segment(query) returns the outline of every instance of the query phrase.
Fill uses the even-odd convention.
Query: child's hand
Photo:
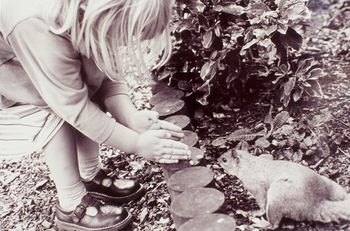
[[[146,110],[141,110],[143,111],[138,111],[130,115],[130,119],[129,128],[130,128],[137,132],[141,133],[146,131],[150,129],[152,125],[158,121],[158,118],[159,116],[157,112]]]
[[[144,132],[148,130],[166,130],[170,133],[172,138],[179,139],[180,139],[185,135],[181,132],[181,128],[173,124],[166,121],[161,120],[157,119],[159,118],[159,114],[157,112],[153,111],[145,110],[141,110],[143,111],[138,111],[132,115],[131,116],[130,128],[140,133]]]
[[[185,144],[170,139],[172,135],[170,132],[163,130],[151,130],[142,133],[139,135],[136,146],[136,154],[137,154],[149,160],[154,161],[161,163],[176,163],[180,160],[184,160],[189,159],[190,153],[189,147]]]

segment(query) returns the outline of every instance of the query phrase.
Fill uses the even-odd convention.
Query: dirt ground
[[[272,146],[265,150],[276,158],[297,161],[334,180],[350,192],[350,62],[349,54],[343,40],[333,39],[339,37],[339,29],[345,26],[341,23],[346,19],[343,13],[337,15],[331,14],[339,11],[317,8],[310,27],[307,43],[312,53],[321,61],[327,76],[321,80],[325,98],[307,98],[302,101],[291,105],[286,109],[277,106],[272,109],[274,115],[283,110],[287,110],[293,120],[292,125],[296,132],[309,134],[313,132],[323,139],[328,147],[327,151],[316,149],[307,155],[303,153],[295,156],[295,152],[291,153],[287,152],[285,146],[280,149]],[[226,175],[217,163],[217,158],[224,152],[235,145],[226,139],[232,132],[243,127],[253,128],[262,123],[270,108],[270,103],[261,98],[257,98],[250,102],[232,109],[209,115],[202,111],[197,111],[194,117],[193,123],[200,138],[200,147],[207,151],[202,164],[212,169],[215,173],[216,187],[225,193],[226,201],[222,212],[234,217],[237,223],[237,230],[260,230],[259,226],[263,223],[265,217],[255,215],[252,211],[258,208],[253,198],[242,187],[239,181],[234,177]],[[55,188],[49,177],[49,173],[41,154],[32,154],[17,160],[5,160],[0,163],[0,230],[8,231],[13,230],[55,230],[54,223]],[[147,188],[147,194],[139,201],[130,203],[126,205],[134,216],[134,222],[128,230],[151,231],[167,231],[175,230],[169,212],[170,198],[159,166],[132,155],[126,155],[108,147],[101,147],[101,156],[103,164],[111,173],[115,173],[122,177],[140,178]],[[350,223],[330,224],[324,224],[313,222],[297,222],[290,220],[283,220],[280,230],[350,230]],[[134,84],[133,97],[135,103],[140,109],[149,107],[147,101],[150,95],[150,89],[146,84],[141,86]],[[309,121],[316,121],[311,129]]]

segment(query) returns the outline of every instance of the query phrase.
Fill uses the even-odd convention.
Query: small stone
[[[42,188],[48,181],[47,179],[43,179],[45,180],[38,181],[35,186],[35,189],[38,190]]]
[[[42,226],[47,229],[51,228],[52,224],[51,222],[45,220],[45,221],[42,222]]]

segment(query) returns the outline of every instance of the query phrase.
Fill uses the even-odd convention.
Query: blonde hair
[[[174,0],[62,0],[56,8],[55,24],[59,26],[53,29],[54,33],[61,34],[68,33],[74,48],[89,58],[93,58],[99,68],[108,75],[110,79],[115,79],[128,68],[123,55],[131,57],[129,60],[138,68],[139,74],[148,73],[144,51],[144,43],[146,40],[148,50],[151,55],[158,54],[160,55],[155,67],[162,65],[169,59],[171,52],[171,44],[169,28],[169,23]],[[122,52],[123,49],[126,53]]]

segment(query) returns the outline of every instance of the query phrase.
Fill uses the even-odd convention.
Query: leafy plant
[[[273,117],[272,114],[272,106],[269,112],[264,119],[264,123],[260,124],[255,127],[256,132],[246,128],[239,129],[231,133],[226,139],[230,143],[234,145],[238,149],[250,149],[258,153],[277,152],[281,157],[295,161],[300,161],[304,158],[312,159],[313,161],[317,161],[330,155],[330,149],[325,138],[320,130],[325,123],[330,120],[330,116],[323,115],[315,116],[312,120],[304,119],[304,121],[294,121],[287,111],[281,111]]]
[[[297,102],[303,95],[305,93],[311,96],[323,97],[323,93],[319,81],[324,75],[324,73],[322,69],[318,67],[320,65],[312,58],[307,58],[309,59],[299,60],[294,71],[289,63],[284,64],[278,67],[276,74],[277,78],[272,82],[281,88],[281,92],[280,99],[283,103],[284,106],[287,106],[292,98],[294,102]]]
[[[176,10],[177,16],[173,26],[174,47],[172,57],[167,66],[160,69],[155,73],[159,80],[167,80],[170,85],[184,90],[190,96],[194,98],[202,105],[208,105],[216,108],[231,103],[233,97],[241,99],[250,95],[264,86],[264,82],[271,82],[276,71],[281,65],[285,65],[295,56],[295,52],[300,49],[302,42],[302,34],[296,27],[309,16],[305,0],[277,0],[273,1],[257,0],[241,0],[237,1],[221,0],[179,0]]]
[[[264,136],[264,133],[258,132],[260,133],[253,133],[250,129],[244,128],[235,131],[228,136],[227,139],[229,141],[235,142],[236,141],[251,141],[255,139],[255,138],[260,136]]]
[[[271,143],[268,139],[271,135],[277,131],[284,132],[279,130],[280,128],[284,129],[283,125],[290,119],[289,113],[287,111],[283,111],[279,113],[272,119],[272,106],[271,108],[262,125],[263,126],[257,126],[257,129],[262,128],[257,132],[252,132],[250,129],[246,128],[239,129],[231,133],[227,138],[228,141],[233,142],[239,142],[238,147],[244,145],[245,147],[250,146],[248,142],[255,141],[255,146],[256,146],[262,149],[269,147]]]

